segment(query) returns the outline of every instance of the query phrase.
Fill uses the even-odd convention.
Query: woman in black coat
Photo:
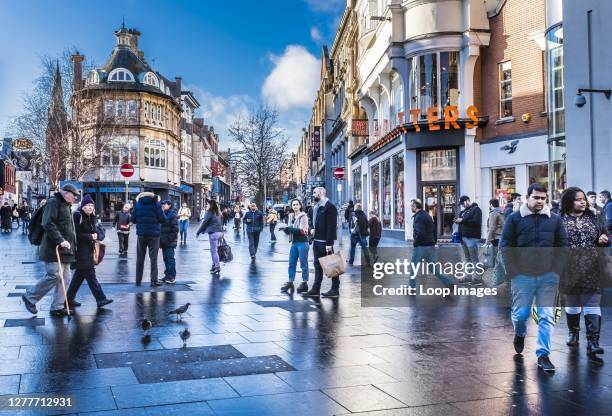
[[[94,212],[94,202],[89,195],[85,195],[81,203],[80,209],[73,214],[74,221],[77,237],[77,251],[76,256],[77,260],[74,265],[76,269],[68,289],[67,294],[68,303],[70,307],[76,307],[82,305],[74,300],[77,292],[85,279],[90,289],[96,300],[98,309],[114,301],[106,297],[96,277],[94,259],[93,260],[94,253],[95,241],[101,239],[96,228],[96,220]]]
[[[577,187],[570,187],[564,191],[561,197],[561,221],[567,233],[571,249],[565,269],[560,282],[560,290],[565,296],[565,309],[569,334],[567,342],[567,346],[577,346],[579,341],[580,321],[580,315],[583,311],[587,336],[587,354],[592,361],[601,362],[597,354],[603,354],[603,350],[599,345],[599,340],[601,324],[601,310],[600,306],[602,293],[600,261],[601,250],[596,247],[607,246],[609,242],[605,232],[605,226],[589,207],[585,193]]]
[[[8,202],[5,201],[0,209],[0,216],[1,222],[2,232],[12,232],[12,210]]]

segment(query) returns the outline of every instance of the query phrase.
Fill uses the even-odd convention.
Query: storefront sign
[[[369,123],[368,119],[353,119],[351,123],[352,129],[352,133],[351,131],[352,136],[368,136],[369,134]]]
[[[312,143],[312,160],[315,161],[320,157],[320,126],[315,126],[313,130]]]
[[[30,150],[33,148],[33,144],[31,140],[24,138],[19,138],[21,139],[16,139],[12,144],[13,149],[18,150]]]
[[[193,193],[193,188],[190,186],[185,184],[181,184],[180,188],[183,192],[188,193]]]

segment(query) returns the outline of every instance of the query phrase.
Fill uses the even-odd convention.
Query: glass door
[[[422,199],[425,205],[424,208],[433,219],[438,237],[451,237],[453,230],[453,221],[455,217],[457,201],[456,196],[456,185],[452,184],[431,184],[422,186]]]
[[[438,199],[439,192],[438,185],[425,185],[423,187],[422,196],[423,194],[422,200],[424,204],[424,208],[427,213],[432,217],[434,224],[438,223],[439,203],[439,197]],[[436,226],[436,231],[438,229],[437,224]]]

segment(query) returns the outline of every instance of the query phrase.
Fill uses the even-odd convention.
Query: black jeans
[[[315,272],[315,280],[312,289],[314,291],[320,291],[321,285],[323,278],[323,271],[318,259],[327,255],[325,242],[313,241],[313,252]],[[332,290],[339,290],[340,282],[339,277],[337,276],[331,278],[332,282]]]
[[[160,237],[138,236],[137,245],[136,284],[141,284],[143,273],[145,256],[148,247],[151,271],[150,278],[151,282],[156,282],[158,279],[158,273],[157,260],[160,242]]]
[[[251,256],[255,256],[256,255],[259,243],[260,231],[256,231],[258,232],[247,232],[249,243],[249,251]]]
[[[276,225],[276,223],[272,223],[268,225],[270,226],[269,227],[271,236],[271,241],[276,241],[276,237],[274,232]]]
[[[372,257],[375,258],[376,258],[377,254],[377,248],[380,241],[380,238],[376,238],[370,237],[368,243],[368,247]]]
[[[128,252],[129,238],[129,234],[125,233],[117,233],[118,237],[119,247],[119,253],[126,253]]]
[[[97,302],[106,299],[106,297],[96,276],[95,269],[91,268],[92,269],[79,269],[75,270],[67,292],[67,300],[72,301],[75,299],[76,295],[84,280],[86,280],[91,291]]]

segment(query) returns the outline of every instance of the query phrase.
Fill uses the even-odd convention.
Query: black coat
[[[472,203],[470,206],[460,213],[459,217],[463,220],[459,225],[459,234],[460,238],[466,237],[467,238],[481,238],[482,230],[482,212],[476,203]]]
[[[368,228],[368,220],[365,214],[362,210],[353,210],[353,221],[351,225],[354,227],[357,224],[358,232],[354,234],[361,236],[359,237],[364,237],[369,235]]]
[[[174,209],[170,208],[169,210],[163,213],[163,221],[161,225],[160,246],[162,248],[176,247],[178,238],[179,227],[178,222],[178,218]]]
[[[59,252],[62,263],[72,263],[76,261],[76,229],[73,218],[71,207],[64,199],[60,192],[56,192],[54,196],[48,199],[43,208],[42,219],[42,226],[45,231],[39,249],[39,256],[41,261],[48,262],[57,262],[55,247],[65,241],[70,242],[70,249],[60,249]]]
[[[519,211],[515,212],[506,219],[500,244],[507,276],[511,278],[519,275],[538,276],[552,271],[561,276],[564,268],[564,251],[560,248],[568,246],[568,238],[560,217],[551,213],[547,206],[537,214],[532,213],[524,203]]]
[[[437,238],[435,226],[432,217],[422,209],[413,216],[413,247],[424,246],[433,246],[436,244]]]
[[[0,207],[0,216],[3,228],[11,228],[12,224],[12,208],[9,206],[4,206],[4,205]]]
[[[97,233],[96,228],[96,219],[94,214],[90,215],[86,215],[82,210],[78,210],[73,215],[73,220],[75,225],[77,241],[76,262],[76,269],[82,270],[95,268],[95,265],[93,259],[94,246],[95,244],[91,234]]]
[[[337,237],[336,232],[338,212],[334,204],[328,200],[324,206],[318,208],[316,212],[316,218],[314,230],[315,230],[314,236],[314,240],[318,240],[325,241],[326,246],[332,246]],[[314,206],[313,208],[313,216],[314,214]]]

